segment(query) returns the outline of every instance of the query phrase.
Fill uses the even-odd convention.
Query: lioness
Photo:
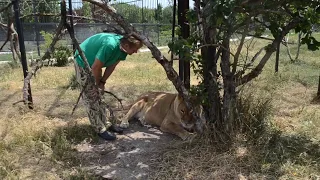
[[[192,117],[191,113],[187,109],[185,103],[180,95],[176,94],[161,92],[150,92],[143,95],[135,101],[131,107],[128,112],[123,118],[121,122],[120,127],[125,128],[129,128],[129,119],[135,118],[139,119],[142,124],[148,124],[152,125],[159,126],[161,131],[177,135],[184,140],[188,139],[193,137],[193,133],[186,130],[186,129],[190,130],[195,125],[195,121]],[[197,110],[201,111],[201,107],[198,107]]]

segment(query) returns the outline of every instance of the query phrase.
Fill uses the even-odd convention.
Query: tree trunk
[[[223,84],[224,92],[223,97],[222,116],[222,120],[223,126],[220,128],[224,129],[225,133],[230,134],[232,133],[234,122],[235,124],[235,119],[236,97],[236,87],[234,75],[232,73],[230,67],[231,67],[230,60],[230,34],[227,34],[224,39],[223,44],[224,49],[222,50],[221,63],[221,69],[223,80]]]
[[[277,45],[276,56],[275,69],[275,73],[277,73],[279,69],[279,65],[280,51],[280,46],[281,42],[279,41]]]
[[[320,74],[319,76],[318,88],[317,97],[320,98]]]
[[[208,46],[207,47],[203,47],[201,50],[201,54],[203,59],[204,71],[204,91],[207,95],[207,97],[208,103],[204,105],[204,108],[206,112],[208,119],[208,121],[213,122],[220,119],[221,118],[221,114],[220,107],[221,109],[219,94],[218,81],[217,83],[218,76],[217,69],[217,65],[215,61],[216,57],[216,48],[211,46],[212,47]],[[206,39],[211,34],[213,30],[208,30],[210,32],[206,33]]]
[[[201,53],[203,64],[204,73],[203,71],[204,85],[204,91],[206,95],[207,103],[203,105],[207,116],[207,120],[211,122],[211,123],[215,122],[219,122],[219,119],[221,119],[221,102],[219,94],[218,78],[217,63],[217,52],[215,46],[203,46],[201,49]],[[202,40],[201,45],[216,44],[215,36],[216,38],[216,28],[212,27],[203,20],[202,21],[202,27],[200,24],[199,28],[202,32]],[[204,16],[200,12],[200,2],[196,1],[196,5],[198,10],[198,16],[199,20]]]

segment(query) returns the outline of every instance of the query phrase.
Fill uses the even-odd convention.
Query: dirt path
[[[166,133],[162,133],[158,128],[147,126],[142,127],[138,122],[133,122],[129,129],[125,130],[124,135],[117,135],[118,139],[113,142],[105,142],[101,141],[101,144],[94,145],[87,143],[79,144],[77,147],[78,152],[80,153],[84,163],[82,164],[84,168],[98,175],[104,179],[117,179],[122,180],[145,179],[149,179],[150,164],[153,157],[168,145],[179,139],[178,138]]]
[[[178,142],[183,142],[177,137],[167,133],[162,133],[157,127],[143,126],[138,121],[130,121],[130,127],[124,131],[122,135],[117,135],[117,140],[113,142],[107,142],[102,139],[94,143],[84,141],[76,145],[77,154],[81,161],[81,168],[93,173],[103,179],[123,180],[144,179],[150,179],[149,174],[151,168],[152,158],[157,157],[157,154],[166,149],[166,147]],[[45,117],[48,122],[52,119],[58,119],[62,121],[67,121],[66,117],[70,115],[70,109],[72,109],[75,100],[69,97],[77,92],[68,91],[62,92],[55,90],[43,90],[41,91],[34,91],[34,99],[36,106],[35,112],[28,115],[36,118]],[[21,99],[21,95],[20,91],[13,92],[7,91],[1,91],[2,96],[0,99],[1,108],[0,113],[9,117],[19,113],[22,115],[30,110],[25,110],[18,108],[25,106],[19,104],[16,108],[11,104]],[[72,117],[76,119],[81,119],[86,116],[82,104]],[[9,114],[7,109],[11,109]],[[49,96],[52,94],[56,94],[53,96]]]

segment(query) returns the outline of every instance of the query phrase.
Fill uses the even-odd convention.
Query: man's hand
[[[105,83],[99,82],[98,87],[101,91],[104,91],[105,87]]]

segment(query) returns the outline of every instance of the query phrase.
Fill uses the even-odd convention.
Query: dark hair
[[[123,37],[122,37],[120,41],[122,45],[123,44],[127,44],[131,47],[137,47],[141,48],[143,45],[143,44],[139,39],[138,41],[135,37],[131,36],[125,36]]]

